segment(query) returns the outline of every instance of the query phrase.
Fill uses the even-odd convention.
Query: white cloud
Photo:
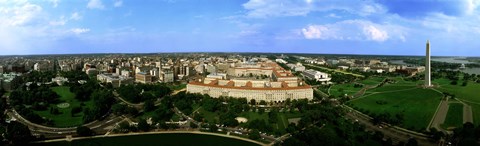
[[[82,19],[82,16],[77,12],[75,12],[71,14],[70,19],[73,20],[78,20]]]
[[[328,38],[328,34],[325,33],[329,31],[328,28],[325,26],[315,25],[311,25],[306,28],[303,28],[302,31],[303,34],[306,39],[317,39]]]
[[[369,0],[337,1],[339,0],[325,0],[321,1],[307,0],[302,1],[296,0],[284,0],[280,1],[276,0],[250,0],[242,5],[247,11],[248,9],[246,16],[254,18],[262,18],[286,16],[303,16],[307,15],[312,12],[319,11],[324,11],[339,10],[347,12],[355,15],[364,16],[368,16],[372,14],[379,13],[385,13],[388,11],[382,5],[378,4],[373,1]]]
[[[51,2],[53,7],[56,8],[57,7],[59,2],[61,1],[59,0],[50,0],[50,2]]]
[[[92,9],[104,9],[105,7],[102,2],[101,0],[90,0],[87,5],[87,8]]]
[[[6,23],[9,25],[15,26],[19,26],[26,25],[32,23],[37,19],[38,19],[38,15],[42,12],[42,7],[33,4],[27,3],[24,4],[19,6],[20,5],[16,5],[12,7],[3,8],[5,7],[0,8],[0,14],[2,14],[1,19],[4,21],[0,21],[0,23]]]
[[[122,0],[118,0],[114,2],[114,7],[121,7],[123,4]]]
[[[368,26],[364,26],[363,29],[364,34],[367,38],[368,40],[379,41],[384,41],[388,39],[389,37],[387,32],[376,27],[372,25],[366,25]]]
[[[60,20],[52,21],[49,22],[50,25],[55,26],[62,26],[64,25],[69,21],[67,20],[63,17],[61,17]]]
[[[85,33],[90,31],[90,29],[86,28],[74,28],[70,30],[72,32],[76,34],[80,34]]]
[[[305,39],[310,39],[333,40],[365,40],[382,42],[390,39],[389,33],[393,34],[397,40],[405,41],[405,28],[400,26],[385,24],[377,24],[369,21],[363,20],[347,20],[345,21],[341,21],[336,23],[320,25],[309,25],[301,30],[302,34]]]

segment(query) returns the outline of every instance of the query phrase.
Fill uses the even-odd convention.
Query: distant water
[[[435,61],[442,62],[453,63],[468,64],[472,63],[474,62],[470,62],[467,60],[460,60],[462,59],[466,59],[464,58],[454,58],[451,57],[447,58],[433,58],[430,60]]]
[[[452,63],[461,63],[466,64],[473,63],[466,60],[457,60],[463,58],[432,58],[433,61],[443,62]],[[468,68],[468,67],[466,68],[461,70],[459,69],[454,69],[465,73],[472,74],[480,74],[480,68]],[[410,65],[412,64],[405,63],[404,60],[389,60],[390,64],[403,65]]]
[[[480,74],[480,68],[464,68],[466,69],[460,69],[462,70],[458,69],[455,70],[460,70],[462,72],[470,74],[478,74],[476,75]]]

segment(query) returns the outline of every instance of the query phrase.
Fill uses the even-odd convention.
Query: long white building
[[[283,69],[275,63],[265,63],[258,67],[238,67],[230,68],[228,74],[231,76],[236,76],[241,78],[228,79],[208,78],[198,79],[189,83],[187,86],[187,92],[192,93],[208,94],[212,97],[217,98],[221,96],[226,97],[246,98],[249,102],[252,99],[259,101],[263,100],[267,102],[273,102],[277,103],[282,102],[288,99],[294,100],[295,99],[304,99],[313,100],[313,91],[312,87],[302,82],[290,72]],[[246,76],[258,76],[260,75],[267,76],[267,79],[257,79],[245,77]]]

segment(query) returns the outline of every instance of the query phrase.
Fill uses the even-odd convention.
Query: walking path
[[[473,123],[473,115],[471,106],[462,101],[463,100],[455,99],[458,101],[463,104],[463,123],[469,122]]]
[[[432,119],[427,129],[428,131],[431,126],[439,131],[443,131],[445,130],[440,127],[440,124],[443,124],[445,120],[446,116],[448,112],[448,98],[445,100],[441,100],[441,101],[438,106],[433,118]]]

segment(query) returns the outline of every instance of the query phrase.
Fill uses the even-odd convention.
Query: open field
[[[380,92],[364,96],[350,102],[355,108],[364,110],[369,112],[367,114],[374,114],[389,113],[390,115],[394,115],[398,113],[403,113],[404,117],[404,120],[401,126],[407,128],[416,130],[420,130],[425,129],[428,125],[443,95],[431,89],[413,88],[414,89],[386,92]]]
[[[74,117],[71,116],[71,111],[73,107],[80,106],[81,102],[76,99],[75,100],[75,95],[71,92],[69,91],[69,87],[63,86],[59,86],[50,88],[60,96],[59,99],[63,102],[68,103],[71,105],[66,108],[57,108],[60,112],[60,114],[56,115],[51,114],[49,108],[47,110],[43,111],[33,111],[38,114],[42,117],[46,117],[47,118],[52,119],[55,127],[72,127],[80,125],[83,123],[83,112],[77,114],[76,113]],[[85,106],[83,106],[83,108],[87,107],[91,108],[93,106],[93,102],[91,100],[87,102],[84,102]],[[49,105],[52,107],[57,107],[57,105]]]
[[[219,136],[201,134],[183,133],[170,133],[166,134],[153,134],[135,135],[125,136],[107,137],[75,140],[71,142],[63,141],[57,142],[43,143],[34,144],[32,145],[39,146],[84,146],[90,145],[97,146],[95,145],[108,146],[146,145],[197,145],[201,146],[205,145],[212,146],[221,146],[225,145],[234,146],[257,146],[257,144],[237,139],[230,138]]]
[[[362,89],[364,87],[354,87],[354,83],[348,83],[344,84],[340,84],[332,86],[329,91],[330,95],[332,95],[336,97],[341,96],[343,96],[345,94],[349,95],[353,95]]]
[[[376,88],[374,88],[366,91],[369,92],[386,92],[402,90],[412,89],[417,88],[417,85],[413,84],[408,85],[406,84],[402,85],[396,84],[386,84],[380,87]]]
[[[440,91],[452,94],[454,94],[456,98],[472,106],[473,118],[474,118],[473,122],[477,125],[480,124],[480,94],[478,94],[478,90],[480,89],[480,83],[476,83],[471,81],[468,82],[467,86],[462,86],[460,85],[464,82],[461,80],[458,81],[458,85],[452,85],[450,84],[450,80],[442,78],[443,79],[437,79],[432,82],[437,85],[438,85],[435,89],[439,90]]]
[[[367,86],[374,86],[378,84],[384,80],[386,78],[382,77],[370,77],[370,78],[360,81],[355,82],[366,85],[362,87],[354,87],[355,83],[349,83],[334,85],[330,88],[330,95],[337,96],[335,97],[342,96],[345,94],[349,95],[353,95],[359,91],[363,88]]]
[[[374,86],[380,83],[381,82],[386,78],[384,77],[370,77],[370,78],[357,82],[359,83],[370,86]]]
[[[444,122],[441,126],[446,129],[448,129],[451,127],[461,127],[463,123],[463,104],[461,103],[450,103],[448,108],[448,112]]]

